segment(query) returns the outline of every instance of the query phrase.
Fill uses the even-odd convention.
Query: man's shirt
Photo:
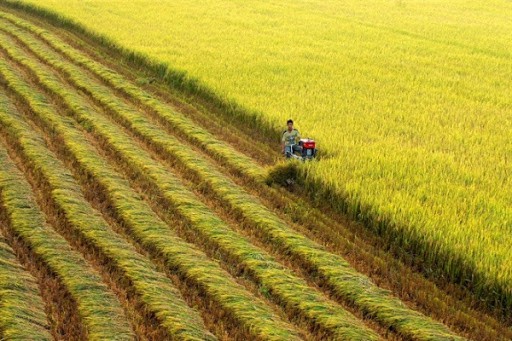
[[[286,143],[285,144],[285,146],[289,146],[293,144],[296,144],[300,138],[300,132],[299,134],[298,130],[294,129],[290,132],[288,129],[283,133],[282,138],[282,142]]]

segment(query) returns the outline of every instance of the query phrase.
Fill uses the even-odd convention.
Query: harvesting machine
[[[307,161],[312,160],[316,157],[318,152],[316,148],[316,143],[312,138],[299,139],[298,145],[295,141],[289,141],[292,143],[286,150],[285,154],[286,158],[291,159],[298,159],[302,161]]]

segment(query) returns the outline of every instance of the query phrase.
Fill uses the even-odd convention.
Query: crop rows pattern
[[[353,340],[399,339],[430,340],[461,340],[468,336],[464,327],[434,318],[412,304],[403,302],[394,292],[380,287],[343,257],[306,233],[261,195],[275,196],[277,192],[265,186],[263,165],[190,118],[159,95],[136,85],[130,77],[111,68],[107,62],[68,42],[66,38],[10,11],[2,11],[0,15],[0,259],[0,338],[5,339],[155,339],[198,340],[233,339],[278,340],[311,339]],[[492,325],[483,334],[498,336]],[[468,311],[467,320],[479,325]]]
[[[246,131],[260,137],[255,146],[276,138],[286,119],[294,118],[301,133],[316,139],[321,147],[322,162],[307,163],[298,169],[303,186],[320,205],[325,203],[363,222],[388,245],[396,250],[414,254],[415,265],[423,267],[425,274],[446,279],[469,288],[483,303],[512,317],[512,261],[510,228],[512,220],[512,166],[510,162],[512,131],[511,111],[512,65],[510,37],[512,4],[508,1],[452,1],[443,3],[408,0],[362,2],[355,0],[282,1],[278,3],[255,0],[240,2],[228,0],[210,0],[193,3],[187,0],[164,1],[138,0],[127,3],[123,0],[3,0],[33,10],[37,6],[39,13],[62,25],[72,19],[74,28],[106,46],[123,52],[116,55],[133,67],[151,71],[150,76],[168,83],[179,92],[222,108],[215,111]],[[142,77],[139,85],[152,79]]]

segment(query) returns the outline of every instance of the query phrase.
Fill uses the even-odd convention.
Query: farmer
[[[294,152],[301,152],[303,148],[299,146],[298,143],[301,137],[299,131],[296,129],[294,129],[294,123],[292,119],[287,120],[287,129],[283,132],[281,141],[282,147],[282,153],[286,155],[286,157],[290,157]]]

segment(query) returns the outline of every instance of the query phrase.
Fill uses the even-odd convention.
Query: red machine
[[[316,148],[316,144],[314,140],[307,138],[305,139],[301,139],[299,142],[299,146],[302,147],[302,158],[305,159],[313,159],[316,155],[317,151]]]

